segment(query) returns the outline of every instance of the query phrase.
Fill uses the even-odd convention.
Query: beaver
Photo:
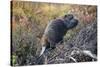
[[[72,14],[68,14],[66,15],[65,15],[62,17],[51,20],[46,27],[43,35],[41,39],[42,50],[39,56],[41,56],[44,52],[45,50],[49,48],[54,49],[56,46],[56,44],[62,41],[64,36],[67,32],[69,30],[77,26],[79,21],[76,19],[75,18]]]

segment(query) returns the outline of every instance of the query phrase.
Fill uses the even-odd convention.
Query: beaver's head
[[[78,20],[74,18],[75,17],[71,14],[67,14],[69,15],[65,15],[64,18],[64,22],[66,25],[67,29],[71,29],[77,26],[78,22]]]

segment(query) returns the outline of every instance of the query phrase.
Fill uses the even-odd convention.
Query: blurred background
[[[11,59],[12,65],[30,65],[31,62],[35,62],[31,59],[33,59],[37,56],[39,52],[38,50],[41,46],[40,45],[40,40],[42,36],[46,26],[49,22],[50,21],[59,17],[61,17],[65,15],[66,14],[73,14],[79,21],[79,25],[75,28],[77,29],[73,29],[67,32],[67,35],[65,35],[64,40],[65,41],[67,42],[68,41],[72,39],[82,28],[86,27],[86,25],[93,23],[93,21],[97,19],[97,6],[87,5],[68,4],[52,3],[35,2],[18,1],[12,1],[11,4],[11,19],[12,35],[12,48],[11,46],[12,52]]]

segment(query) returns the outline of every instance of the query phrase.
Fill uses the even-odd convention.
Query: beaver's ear
[[[66,16],[68,15],[64,15],[64,18],[68,17]]]

